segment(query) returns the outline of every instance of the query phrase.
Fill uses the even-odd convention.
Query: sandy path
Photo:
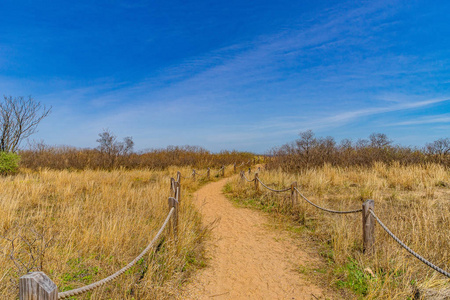
[[[323,291],[305,280],[302,275],[293,269],[311,259],[292,242],[287,234],[273,229],[269,229],[266,225],[268,221],[261,213],[250,209],[235,207],[221,192],[228,179],[223,180],[206,185],[195,194],[196,202],[204,217],[205,222],[210,223],[219,218],[219,221],[212,231],[212,238],[206,245],[206,254],[209,259],[207,267],[196,274],[188,285],[183,296],[184,299],[324,299]]]

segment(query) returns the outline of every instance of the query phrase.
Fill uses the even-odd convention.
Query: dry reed
[[[18,278],[28,271],[42,270],[56,283],[60,291],[70,290],[99,280],[115,272],[133,259],[143,250],[159,229],[168,212],[169,180],[180,168],[170,167],[162,171],[145,170],[81,171],[66,171],[42,170],[37,172],[23,170],[18,176],[0,177],[0,264],[0,299],[15,299],[18,294]],[[182,179],[182,198],[179,217],[179,239],[176,245],[165,235],[147,257],[113,282],[75,299],[160,299],[173,298],[179,293],[180,283],[186,279],[191,270],[203,264],[201,240],[206,231],[202,226],[200,216],[191,204],[189,192],[205,180]],[[180,169],[183,175],[191,174],[192,169],[185,167]]]
[[[362,203],[367,199],[375,199],[375,212],[386,225],[402,240],[414,250],[445,270],[450,270],[450,172],[440,164],[432,164],[401,166],[398,162],[391,165],[376,162],[370,167],[334,167],[328,164],[302,171],[295,175],[276,170],[260,172],[259,178],[275,189],[289,186],[291,182],[297,181],[303,194],[312,201],[327,208],[342,210],[361,208]],[[426,266],[409,254],[387,235],[381,227],[376,224],[376,253],[371,257],[362,253],[362,234],[361,213],[349,215],[336,215],[320,211],[299,198],[299,204],[294,210],[290,204],[289,193],[277,194],[260,187],[260,192],[255,193],[253,185],[241,182],[237,177],[231,186],[231,195],[244,203],[251,203],[267,211],[290,216],[297,223],[303,224],[308,230],[308,235],[319,241],[324,250],[323,254],[330,263],[330,275],[336,287],[345,286],[354,289],[356,298],[362,296],[369,299],[450,299],[450,280]],[[357,272],[360,282],[350,287],[349,278],[351,272]],[[356,270],[348,270],[356,265]]]

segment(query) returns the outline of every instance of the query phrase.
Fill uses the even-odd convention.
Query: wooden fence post
[[[180,171],[177,171],[177,180],[176,180],[179,184],[181,181],[181,175]]]
[[[175,191],[176,187],[175,180],[173,177],[170,180],[170,195],[171,197],[175,197]]]
[[[244,179],[245,181],[244,176],[244,171],[241,171],[240,173],[241,183],[244,183]]]
[[[169,212],[170,210],[170,209],[174,208],[174,212],[171,219],[171,227],[169,224],[169,230],[171,234],[173,234],[174,237],[177,238],[177,234],[178,218],[178,211],[179,203],[176,198],[172,197],[169,197],[168,201],[169,205]]]
[[[249,167],[248,172],[249,176],[251,173],[251,167]]]
[[[233,168],[235,169],[233,170],[235,174],[236,172],[236,164],[235,162]]]
[[[195,181],[196,177],[196,173],[194,168],[192,174],[193,178],[193,181]]]
[[[176,182],[176,186],[175,187],[176,193],[174,198],[178,201],[179,204],[181,200],[181,184],[178,182]]]
[[[363,252],[365,253],[372,254],[374,251],[374,242],[375,238],[374,236],[375,220],[371,213],[370,215],[369,209],[375,210],[374,209],[374,200],[368,200],[363,203],[362,207],[363,211],[362,210],[363,234]]]
[[[210,168],[208,168],[207,171],[207,177],[209,181],[210,178]]]
[[[254,181],[255,187],[255,191],[257,192],[259,188],[258,173],[255,173]]]
[[[45,273],[41,272],[31,272],[19,278],[19,300],[58,300],[58,290],[56,285]]]
[[[291,200],[293,209],[297,204],[298,202],[296,187],[297,189],[297,182],[293,182],[291,185]]]
[[[222,166],[222,175],[224,178],[225,174],[225,166]]]

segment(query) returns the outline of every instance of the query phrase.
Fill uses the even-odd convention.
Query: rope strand
[[[296,188],[294,188],[304,200],[315,207],[327,212],[338,214],[346,214],[362,212],[362,209],[353,210],[345,211],[338,211],[325,208],[322,207],[315,204],[309,200]]]
[[[274,192],[285,192],[291,190],[290,186],[289,188],[285,188],[280,190],[273,189],[269,187],[265,184],[258,178],[257,178],[259,182],[263,186],[267,189]]]
[[[73,296],[81,294],[87,292],[103,285],[115,279],[121,275],[129,269],[147,253],[153,246],[153,245],[162,233],[164,229],[168,223],[171,217],[174,212],[174,208],[172,207],[167,216],[163,224],[156,235],[153,239],[144,250],[141,254],[140,254],[131,262],[123,268],[111,275],[101,280],[83,287],[64,292],[58,294],[58,299],[64,299]]]
[[[450,273],[440,268],[427,260],[415,252],[410,248],[403,242],[390,231],[375,214],[371,208],[369,211],[371,214],[376,220],[380,225],[388,234],[391,237],[401,246],[411,254],[425,264],[436,271],[450,278]]]

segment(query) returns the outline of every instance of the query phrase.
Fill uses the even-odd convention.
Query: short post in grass
[[[210,177],[210,168],[208,168],[207,171],[207,178],[209,181]]]
[[[221,170],[222,168],[222,175],[224,178],[225,174],[225,166],[222,166]]]
[[[175,197],[175,192],[176,188],[175,179],[172,177],[170,180],[170,195],[171,197]]]
[[[179,184],[181,181],[181,175],[180,171],[177,171],[177,180],[176,180]]]
[[[363,203],[362,208],[363,238],[363,252],[371,255],[374,251],[374,243],[375,237],[374,233],[375,225],[375,220],[373,216],[370,212],[370,209],[374,210],[374,200],[369,199]]]
[[[248,172],[249,176],[251,173],[251,167],[249,167]]]
[[[292,206],[293,208],[297,206],[298,201],[296,187],[297,189],[297,182],[293,182],[291,185],[291,198]]]
[[[195,181],[196,177],[196,172],[194,168],[192,173],[193,181]]]
[[[181,200],[181,184],[178,182],[176,182],[175,191],[176,189],[175,198],[178,202],[179,204]]]
[[[169,205],[169,212],[173,207],[174,209],[174,211],[171,220],[170,219],[171,224],[169,224],[169,229],[171,236],[172,234],[174,238],[177,238],[178,217],[178,211],[179,203],[176,198],[172,197],[169,197],[168,201]]]
[[[34,299],[37,300],[58,300],[58,290],[56,285],[45,273],[41,272],[31,272],[19,278],[19,299],[22,300]]]
[[[234,163],[233,168],[233,172],[236,173],[236,163]]]
[[[255,192],[258,192],[259,186],[258,173],[255,173],[254,181],[255,187]]]

